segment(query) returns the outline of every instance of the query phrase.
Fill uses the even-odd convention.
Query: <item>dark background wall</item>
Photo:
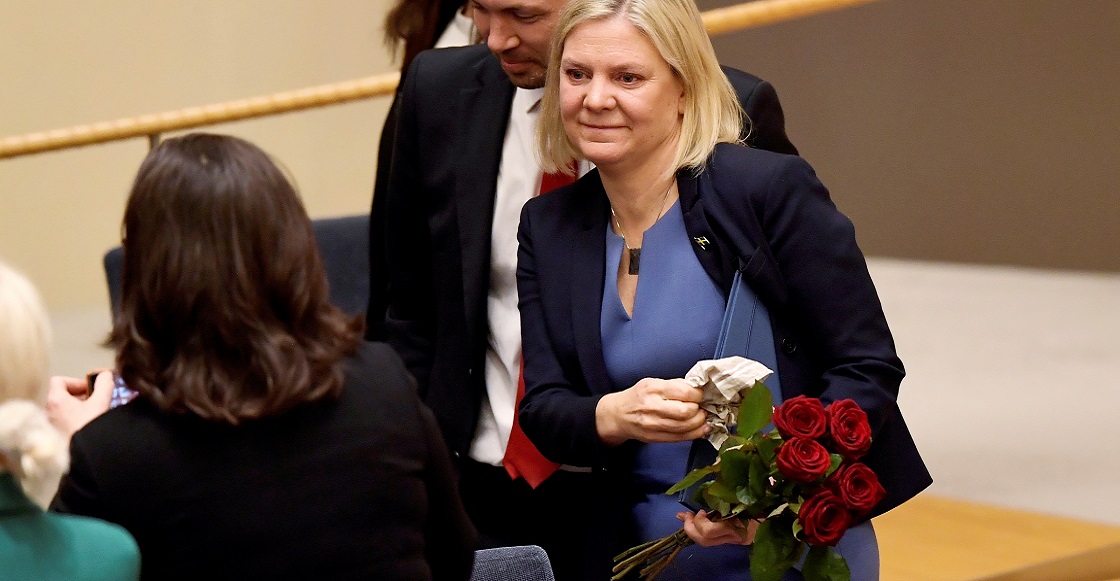
[[[722,62],[754,73],[774,84],[786,109],[788,131],[805,158],[813,164],[841,209],[855,221],[863,249],[868,255],[945,261],[1120,272],[1120,2],[1113,0],[885,0],[875,3],[780,24],[718,36],[712,39]],[[702,10],[734,3],[726,0],[699,0]]]

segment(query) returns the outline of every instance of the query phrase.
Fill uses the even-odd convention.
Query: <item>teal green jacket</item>
[[[54,580],[65,581],[133,581],[139,579],[140,561],[139,551],[133,538],[121,527],[91,518],[46,513],[26,497],[19,484],[11,473],[0,473],[0,581]]]

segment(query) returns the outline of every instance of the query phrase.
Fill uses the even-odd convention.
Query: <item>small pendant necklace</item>
[[[633,248],[628,244],[626,235],[617,217],[612,205],[610,205],[610,209],[613,220],[623,240],[623,243],[629,257],[629,261],[627,273],[630,275],[638,275],[640,270],[641,247]],[[674,180],[664,194],[661,207],[654,221],[655,224],[664,212],[669,192],[672,190],[675,180]]]

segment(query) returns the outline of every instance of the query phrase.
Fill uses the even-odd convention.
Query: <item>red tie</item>
[[[521,477],[534,489],[555,472],[560,465],[545,458],[523,432],[520,426],[517,409],[525,393],[524,373],[524,362],[522,361],[519,370],[513,425],[502,464],[513,479]],[[559,187],[575,182],[575,176],[559,173],[549,173],[542,175],[539,193],[543,194]]]

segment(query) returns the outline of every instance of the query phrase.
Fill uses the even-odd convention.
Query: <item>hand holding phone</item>
[[[115,371],[112,372],[113,380],[112,394],[110,400],[110,409],[115,408],[128,403],[139,393],[127,387],[122,378]],[[111,370],[105,369],[98,369],[90,372],[87,376],[87,381],[89,388],[89,393],[92,394],[98,375],[103,372]]]
[[[49,421],[68,439],[89,422],[109,409],[112,384],[109,373],[102,379],[100,389],[91,392],[91,384],[96,382],[96,371],[91,380],[90,376],[82,377],[52,376],[46,402],[46,410]]]

